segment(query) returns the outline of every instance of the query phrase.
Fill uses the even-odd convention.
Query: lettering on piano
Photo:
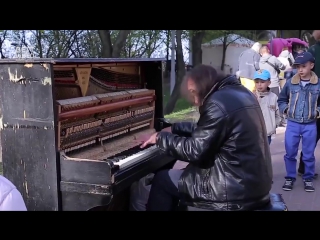
[[[71,134],[85,130],[92,128],[97,127],[101,125],[103,121],[102,120],[98,120],[96,121],[87,123],[80,125],[70,127],[62,130],[61,132],[61,136],[67,137]]]

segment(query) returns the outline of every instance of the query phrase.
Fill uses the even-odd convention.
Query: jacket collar
[[[312,75],[310,79],[310,83],[313,84],[317,84],[319,80],[318,79],[317,75],[312,71],[311,74]],[[292,77],[291,82],[293,84],[299,84],[300,82],[300,77],[298,73],[296,74]]]
[[[256,90],[255,89],[254,93],[258,98],[262,97],[267,96],[270,94],[270,89],[268,86],[267,91],[268,92],[260,92]]]
[[[209,96],[220,89],[228,85],[240,85],[239,81],[236,77],[235,75],[231,75],[224,78],[215,84],[204,98],[202,102],[203,104]]]

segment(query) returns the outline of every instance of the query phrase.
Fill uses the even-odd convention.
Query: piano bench
[[[270,193],[270,202],[265,206],[259,209],[253,211],[288,211],[287,207],[283,199],[281,194]],[[191,206],[185,206],[185,211],[213,211],[211,210],[205,209],[193,207]]]
[[[288,211],[287,207],[283,199],[281,194],[270,193],[270,200],[269,204],[268,204],[264,207],[260,209],[254,211]]]

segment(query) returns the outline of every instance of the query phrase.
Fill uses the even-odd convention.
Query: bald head
[[[267,46],[263,46],[262,48],[261,46],[260,53],[262,55],[269,54],[270,52]]]
[[[320,41],[320,30],[314,30],[312,36],[313,34],[313,36],[316,41]]]

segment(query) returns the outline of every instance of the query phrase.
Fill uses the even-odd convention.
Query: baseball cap
[[[254,80],[257,79],[265,80],[266,81],[270,79],[271,78],[270,73],[269,71],[265,70],[259,70],[255,72],[254,75]]]
[[[297,54],[294,62],[293,65],[297,65],[304,64],[308,62],[309,62],[309,61],[314,63],[315,61],[315,60],[311,53],[307,52],[304,52]]]

